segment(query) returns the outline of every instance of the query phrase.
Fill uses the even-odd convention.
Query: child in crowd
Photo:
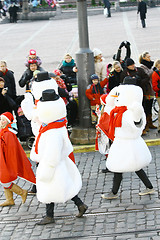
[[[4,188],[5,198],[6,196],[6,201],[1,204],[0,205],[1,206],[11,206],[15,204],[13,198],[13,192],[21,196],[22,200],[22,203],[25,203],[27,196],[27,190],[25,190],[21,188],[12,181],[16,180],[18,176],[31,182],[34,183],[36,182],[35,176],[32,170],[31,165],[25,153],[16,136],[16,132],[12,127],[12,123],[14,119],[12,114],[10,112],[6,112],[2,114],[1,113],[0,126],[0,156],[1,154],[0,161],[0,181]]]
[[[104,95],[104,91],[103,89],[106,84],[107,84],[108,80],[107,78],[106,78],[100,82],[99,83],[99,78],[96,74],[92,74],[90,78],[92,82],[92,84],[91,84],[87,87],[86,94],[87,98],[90,100],[91,108],[91,120],[93,125],[95,125],[97,122],[97,116],[95,110],[96,112],[96,106],[97,104],[100,105],[100,97],[103,93]]]
[[[29,60],[36,60],[38,68],[42,63],[42,62],[40,58],[38,58],[40,57],[36,55],[36,50],[32,49],[29,51],[29,54],[26,59],[25,64],[26,67],[29,67]]]
[[[76,72],[78,72],[78,69],[77,68],[74,60],[70,54],[66,54],[62,63],[62,67],[61,65],[60,69],[63,73],[64,74],[65,74],[71,84],[73,85],[77,84],[76,76]]]
[[[108,64],[107,65],[107,77],[108,77],[112,69],[112,64],[110,63]]]
[[[104,58],[102,56],[102,51],[100,49],[96,48],[93,49],[94,57],[95,72],[98,76],[100,81],[104,80],[106,77],[107,76],[106,65]]]
[[[56,81],[58,86],[60,87],[58,88],[64,89],[66,93],[68,96],[69,99],[69,94],[67,90],[67,88],[64,81],[60,76],[61,76],[61,74],[60,70],[57,69],[52,72],[55,74],[55,77],[53,77]],[[66,105],[67,105],[68,101],[66,97],[62,97]]]

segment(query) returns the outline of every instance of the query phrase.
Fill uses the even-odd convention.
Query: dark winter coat
[[[111,5],[111,3],[107,0],[103,0],[105,8],[110,9]]]
[[[19,86],[23,88],[25,85],[26,87],[26,91],[30,90],[30,84],[31,80],[33,77],[33,71],[32,71],[28,68],[27,68],[21,77],[19,81]],[[37,70],[42,71],[43,71],[43,68],[39,67],[38,66]]]
[[[13,99],[17,98],[16,97],[16,89],[15,80],[13,72],[7,69],[5,73],[4,73],[0,71],[0,77],[2,77],[5,81],[5,85],[3,86],[8,88],[7,92],[7,96],[8,95]]]
[[[62,67],[61,65],[60,69],[63,73],[64,74],[65,74],[68,79],[69,82],[73,84],[77,84],[76,78],[76,74],[73,70],[73,69],[76,65],[73,59],[72,59],[70,63],[68,63],[64,61],[62,63]]]
[[[140,11],[140,19],[142,20],[146,19],[147,7],[146,3],[144,1],[140,1],[142,2],[139,2],[138,7],[138,14]]]
[[[109,74],[109,82],[108,86],[109,90],[111,90],[115,87],[120,85],[121,81],[120,80],[121,72],[123,71],[119,72],[116,72],[115,70]]]
[[[150,80],[148,84],[148,88],[147,93],[148,97],[146,98],[150,98],[149,99],[154,97],[154,92],[152,86],[152,76],[153,72],[152,67],[154,63],[155,62],[143,60],[142,59],[140,67],[144,70],[147,75],[149,76]]]
[[[11,112],[12,114],[12,109],[9,104],[7,99],[6,96],[5,96],[1,93],[2,91],[1,87],[0,90],[0,115],[5,112]]]
[[[148,92],[148,90],[150,86],[150,77],[145,73],[143,69],[139,67],[135,67],[135,69],[133,70],[129,70],[127,67],[126,69],[122,71],[121,76],[121,82],[123,82],[124,78],[127,76],[136,77],[137,81],[137,85],[141,87],[143,91],[144,96],[146,96]]]

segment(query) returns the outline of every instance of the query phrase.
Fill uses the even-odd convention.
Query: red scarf
[[[8,69],[7,68],[5,72],[3,72],[1,71],[3,75],[3,76],[6,75],[7,71],[8,73]]]
[[[39,140],[41,136],[41,134],[47,131],[48,130],[56,128],[61,128],[65,126],[66,126],[67,121],[66,118],[61,118],[63,119],[59,119],[63,121],[58,121],[52,122],[45,126],[44,127],[41,125],[38,136],[37,137],[35,147],[35,151],[37,155],[38,153],[38,146]]]
[[[111,139],[113,141],[115,137],[114,135],[115,131],[116,126],[117,127],[121,127],[122,125],[122,118],[123,114],[127,109],[127,107],[125,106],[119,106],[121,107],[116,107],[113,109],[112,110],[110,113],[109,126],[109,139]]]

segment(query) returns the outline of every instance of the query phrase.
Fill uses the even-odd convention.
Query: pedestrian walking
[[[140,17],[142,25],[143,29],[144,28],[146,27],[145,18],[146,20],[147,7],[146,3],[142,0],[137,0],[139,1],[138,4],[138,9],[137,14],[141,13],[140,14]]]
[[[141,135],[146,123],[146,119],[144,111],[142,105],[143,94],[142,89],[138,86],[136,86],[136,79],[129,76],[127,76],[124,80],[122,85],[114,88],[109,94],[106,98],[106,106],[105,110],[109,116],[108,135],[113,142],[110,148],[108,156],[106,163],[106,167],[115,174],[114,175],[112,191],[106,195],[102,195],[102,198],[109,199],[114,199],[119,198],[117,194],[122,180],[122,174],[126,172],[135,172],[147,188],[143,191],[139,192],[140,197],[141,196],[153,193],[155,191],[151,183],[143,169],[144,167],[148,166],[151,161],[151,155],[149,150]]]
[[[18,178],[16,177],[20,177],[29,181],[33,183],[37,182],[36,181],[35,176],[32,170],[31,165],[25,153],[16,136],[16,132],[12,127],[12,123],[14,119],[12,114],[10,112],[6,112],[2,114],[1,113],[0,128],[0,181],[4,188],[5,198],[6,196],[6,201],[1,204],[0,205],[1,206],[11,206],[15,204],[13,198],[13,192],[21,196],[22,200],[22,203],[25,203],[27,196],[27,191],[21,188],[16,184],[12,182]]]
[[[109,1],[109,0],[103,0],[104,4],[104,8],[106,8],[108,13],[106,17],[111,17],[111,10],[110,12],[111,4]]]
[[[43,123],[40,129],[35,146],[35,152],[38,156],[39,162],[36,175],[37,197],[39,201],[46,204],[46,215],[41,221],[36,224],[43,225],[47,224],[54,223],[54,207],[55,203],[63,203],[69,200],[72,200],[78,208],[79,213],[78,213],[77,217],[82,217],[86,211],[88,207],[82,201],[78,196],[78,194],[82,186],[82,182],[80,174],[77,167],[76,168],[73,152],[73,147],[69,139],[68,134],[66,127],[66,107],[64,101],[57,95],[53,89],[49,89],[42,92],[42,97],[37,105],[37,112],[39,120]]]

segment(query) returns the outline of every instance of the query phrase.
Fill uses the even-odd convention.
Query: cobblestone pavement
[[[4,207],[0,209],[0,240],[15,240],[19,239],[26,240],[51,239],[89,239],[100,240],[104,239],[109,240],[126,240],[131,239],[152,240],[156,240],[160,239],[160,200],[159,196],[160,176],[160,150],[159,146],[152,146],[150,149],[153,159],[150,165],[145,169],[156,191],[154,194],[141,197],[138,194],[140,190],[145,188],[134,173],[125,173],[119,193],[118,199],[110,201],[111,200],[103,200],[100,194],[109,192],[111,188],[113,175],[112,173],[102,174],[101,169],[105,167],[105,157],[96,152],[82,153],[75,154],[77,166],[82,175],[83,181],[83,186],[79,195],[89,207],[84,217],[80,219],[75,218],[77,211],[77,209],[71,200],[64,204],[57,204],[55,210],[55,217],[56,223],[45,226],[38,226],[34,224],[45,214],[45,205],[38,202],[36,196],[28,196],[26,203],[22,206],[20,197],[15,194],[15,206],[9,207]],[[23,180],[19,179],[18,184],[25,189],[29,189],[31,184]],[[5,199],[2,187],[0,187],[0,197],[1,201]],[[35,166],[33,162],[33,167],[35,171]]]

